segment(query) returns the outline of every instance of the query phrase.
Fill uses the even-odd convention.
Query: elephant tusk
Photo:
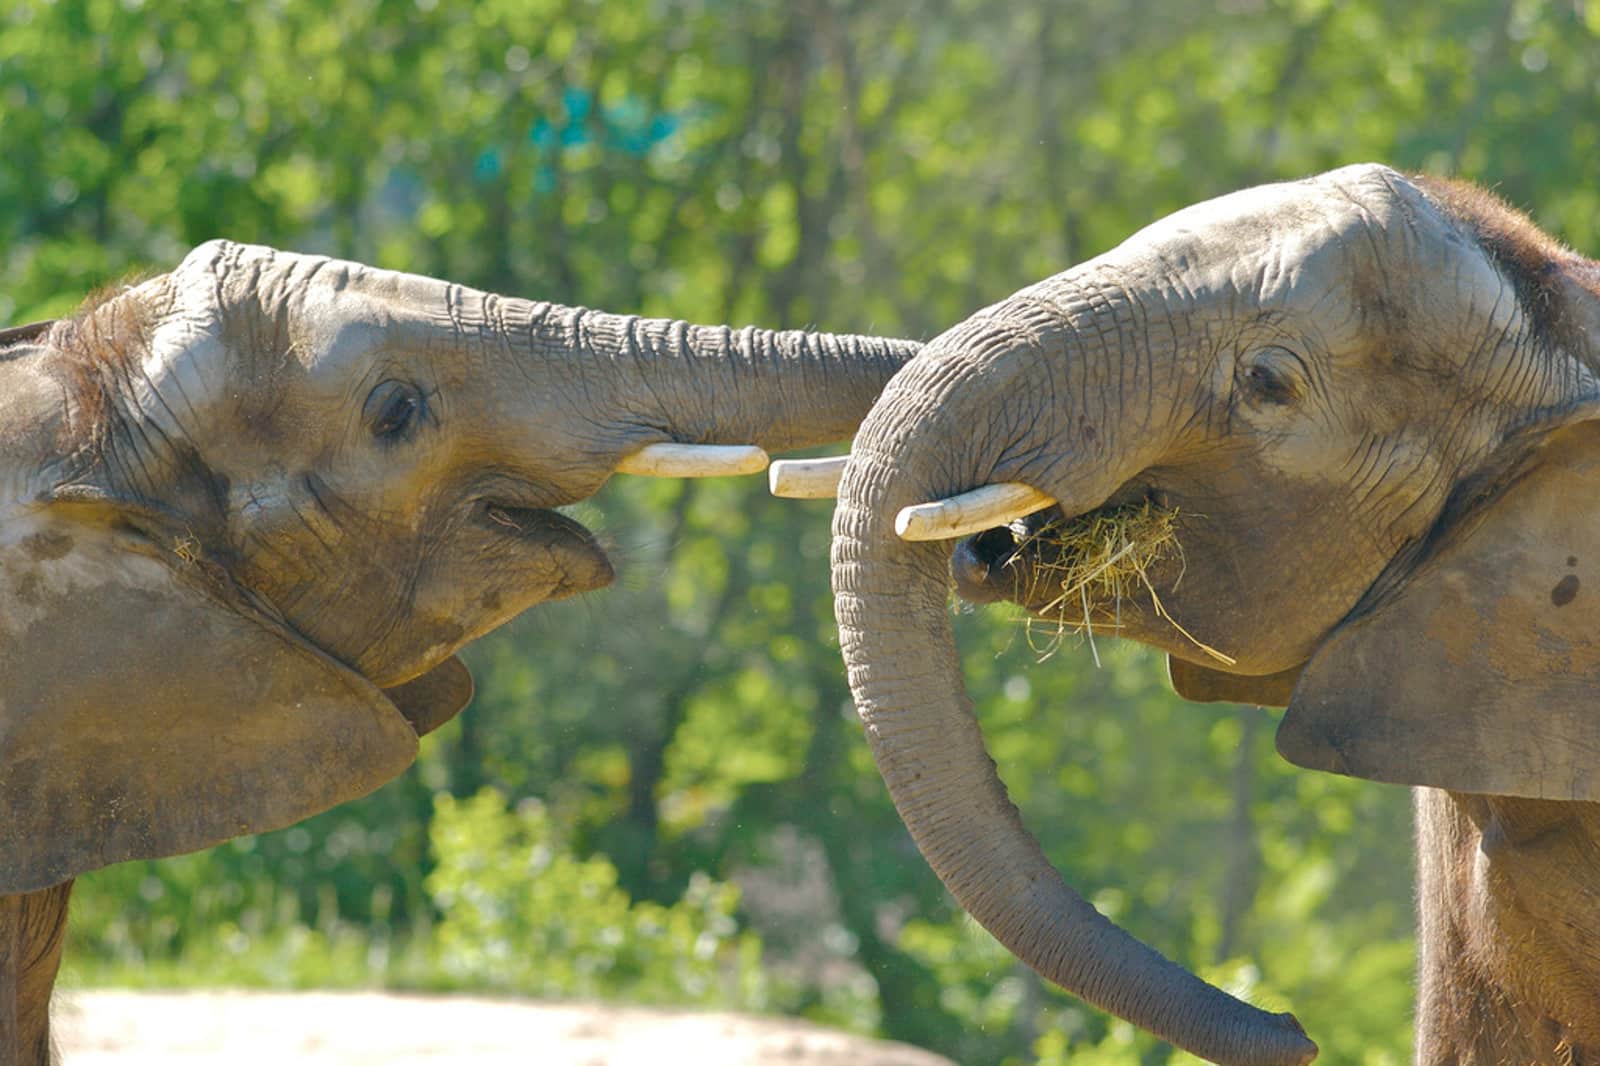
[[[940,540],[958,538],[1007,524],[1016,519],[1055,504],[1055,499],[1030,486],[1009,482],[988,485],[937,501],[905,507],[896,515],[895,530],[902,539],[914,541]]]
[[[845,466],[849,459],[849,455],[833,457],[774,461],[769,468],[769,486],[772,496],[793,499],[830,499],[836,497]]]
[[[761,448],[753,445],[715,445],[668,443],[657,443],[646,446],[619,462],[615,471],[622,473],[657,477],[686,478],[728,476],[757,473],[766,468],[768,461],[767,453]]]

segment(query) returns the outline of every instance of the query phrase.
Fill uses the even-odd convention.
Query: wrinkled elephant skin
[[[420,735],[447,721],[471,698],[471,679],[454,652],[532,605],[606,586],[612,565],[589,532],[555,508],[591,496],[617,469],[681,470],[682,448],[647,462],[662,444],[745,446],[732,460],[847,438],[887,378],[917,350],[908,342],[646,320],[487,294],[433,279],[216,241],[196,249],[172,272],[114,292],[66,320],[0,332],[0,1064],[41,1062],[47,1056],[46,1006],[57,963],[70,878],[110,862],[175,854],[285,825],[381,785],[412,762]]]
[[[1046,579],[1075,549],[1043,532],[1148,504],[1172,518],[1180,548],[1150,565],[1144,585],[1114,603],[1083,604],[1098,635],[1114,630],[1170,653],[1174,686],[1188,697],[1288,705],[1278,749],[1306,767],[1418,787],[1422,949],[1417,1056],[1422,1063],[1600,1061],[1600,806],[1600,713],[1600,570],[1600,266],[1566,250],[1500,201],[1468,186],[1367,165],[1228,195],[1166,217],[1104,255],[1015,294],[938,337],[892,381],[862,426],[840,485],[832,563],[841,639],[859,711],[893,797],[926,858],[968,910],[1036,969],[1078,994],[1199,1054],[1223,1062],[1300,1062],[1315,1052],[1289,1018],[1258,1013],[1194,979],[1105,922],[1058,878],[1022,825],[983,747],[956,662],[945,604],[951,572],[962,595],[1054,613],[1063,590]],[[896,516],[964,506],[975,489],[1019,484],[1056,503],[1034,514],[1009,514],[956,547],[898,538]]]

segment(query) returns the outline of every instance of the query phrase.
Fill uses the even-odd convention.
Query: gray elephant
[[[1090,625],[1166,649],[1180,694],[1287,706],[1277,745],[1297,765],[1415,787],[1420,855],[1420,985],[1416,1054],[1420,1063],[1600,1062],[1600,560],[1600,265],[1569,252],[1499,201],[1466,185],[1358,165],[1305,181],[1245,190],[1171,215],[1102,256],[1019,292],[939,336],[892,381],[862,426],[840,486],[831,562],[844,659],[873,751],[902,816],[933,869],[974,917],[1038,972],[1094,1003],[1204,1057],[1227,1063],[1305,1063],[1317,1050],[1289,1015],[1267,1015],[1213,989],[1108,923],[1061,881],[1021,823],[984,749],[954,653],[945,601],[951,575],[969,600],[1014,599],[1035,612],[1060,610],[1049,576],[1079,547],[1047,531],[1148,506],[1172,517],[1180,550],[1154,561],[1130,597],[1084,607]],[[953,550],[937,541],[976,532]]]
[[[462,709],[472,688],[456,650],[534,604],[605,586],[613,569],[588,531],[553,509],[592,495],[616,469],[684,473],[675,444],[733,446],[733,468],[765,465],[762,452],[848,438],[883,384],[918,348],[909,342],[684,325],[505,298],[430,279],[218,241],[195,249],[175,271],[112,294],[67,320],[0,333],[0,983],[0,1064],[39,1063],[48,1059],[47,1003],[59,960],[71,878],[111,862],[175,854],[287,824],[374,789],[411,764],[420,736]],[[726,451],[687,450],[725,471]]]

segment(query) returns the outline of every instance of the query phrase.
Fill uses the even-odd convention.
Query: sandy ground
[[[65,1066],[191,1066],[224,1062],[230,1066],[444,1066],[447,1062],[473,1066],[759,1066],[953,1066],[946,1059],[905,1045],[870,1041],[787,1019],[579,1004],[548,1004],[470,998],[409,996],[374,993],[147,992],[79,991],[57,995],[54,1026]]]

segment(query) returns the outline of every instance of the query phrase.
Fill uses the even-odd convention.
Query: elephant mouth
[[[952,556],[951,571],[958,595],[969,604],[1011,601],[1044,618],[1071,622],[1074,616],[1094,625],[1118,624],[1123,606],[1155,593],[1168,562],[1177,558],[1181,577],[1181,551],[1177,542],[1177,513],[1164,494],[1136,480],[1123,486],[1097,508],[1068,516],[1058,504],[959,541]]]
[[[1087,634],[1091,648],[1097,631],[1130,638],[1232,669],[1238,659],[1204,642],[1178,615],[1188,613],[1176,602],[1186,566],[1179,506],[1166,493],[1137,481],[1124,486],[1099,507],[1068,517],[1057,504],[959,542],[951,558],[951,571],[958,595],[968,603],[1014,602],[1028,612],[1029,643],[1043,656],[1051,655],[1068,633]]]
[[[577,521],[553,509],[528,506],[488,496],[473,504],[473,523],[497,537],[508,538],[520,547],[545,551],[559,562],[560,578],[544,599],[558,599],[608,586],[615,579],[615,571],[606,553],[592,532]]]
[[[1065,520],[1062,509],[1056,505],[1005,526],[995,527],[959,541],[951,555],[951,573],[957,594],[965,602],[976,605],[1005,601],[1020,602],[1019,594],[1027,588],[1026,573],[1030,560],[1030,532]]]

